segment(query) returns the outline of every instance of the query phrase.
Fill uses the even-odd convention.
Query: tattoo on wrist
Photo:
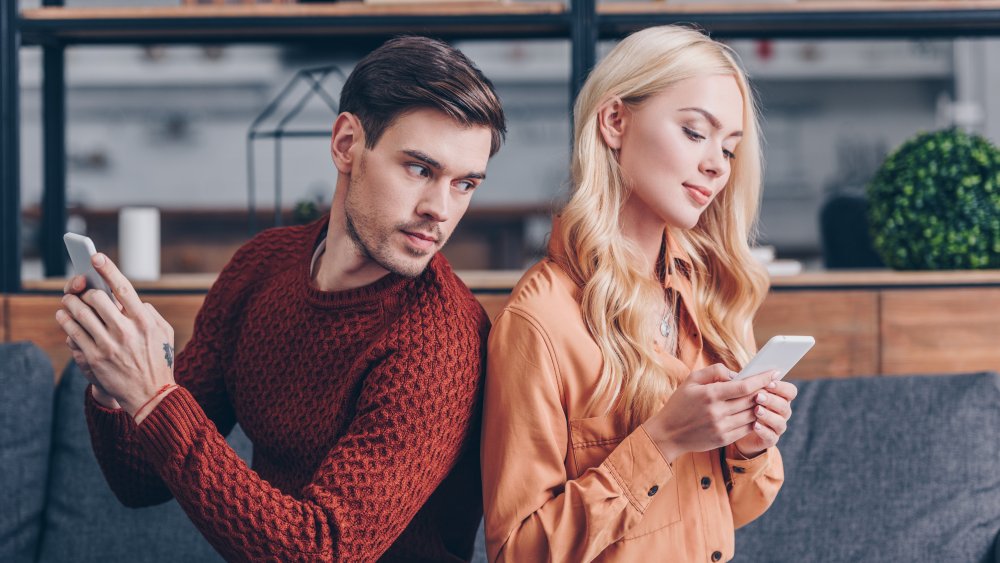
[[[172,368],[174,359],[174,348],[167,343],[163,343],[163,348],[165,353],[165,357],[168,367]]]

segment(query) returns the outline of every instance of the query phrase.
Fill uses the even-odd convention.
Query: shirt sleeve
[[[774,501],[784,481],[783,462],[778,448],[774,446],[748,460],[741,459],[733,445],[726,446],[726,460],[730,477],[729,497],[735,528],[739,528],[751,522],[765,512]]]
[[[207,416],[224,436],[235,426],[235,418],[224,383],[224,366],[228,365],[236,328],[239,324],[236,318],[238,310],[236,302],[242,294],[241,262],[245,252],[241,251],[228,264],[210,290],[196,318],[192,339],[176,358],[174,378],[178,384],[188,389]],[[107,409],[96,402],[88,385],[85,396],[85,412],[94,452],[107,482],[119,501],[130,507],[145,507],[165,502],[173,496],[153,467],[149,464],[139,443],[133,418],[124,409]]]
[[[483,313],[479,334],[437,326],[433,342],[407,349],[386,350],[383,357],[375,358],[362,386],[352,422],[316,470],[310,482],[295,497],[270,484],[237,457],[188,391],[180,388],[166,397],[136,429],[137,440],[195,526],[228,561],[375,561],[391,546],[455,464],[463,450],[476,444],[470,437],[478,438],[478,417],[483,344],[488,323]]]
[[[670,466],[641,426],[627,436],[599,467],[592,468],[576,479],[567,479],[568,422],[563,405],[559,373],[549,341],[535,321],[521,311],[508,309],[497,319],[489,340],[481,454],[487,551],[490,561],[590,561],[641,521],[656,492],[674,477]]]

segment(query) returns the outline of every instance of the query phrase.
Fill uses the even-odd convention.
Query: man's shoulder
[[[488,324],[489,320],[482,306],[469,288],[452,269],[450,264],[443,255],[437,254],[432,259],[422,277],[422,282],[415,285],[416,291],[412,298],[415,305],[432,315],[431,321],[436,324],[453,325],[457,322],[470,323],[475,325]],[[460,327],[453,327],[457,330],[466,330],[470,327],[466,324]]]
[[[324,218],[311,224],[270,228],[259,233],[238,249],[226,267],[226,270],[231,270],[254,279],[266,278],[275,273],[285,271],[298,263],[311,257],[316,241],[328,219]]]

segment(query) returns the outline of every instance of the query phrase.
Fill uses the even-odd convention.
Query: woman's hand
[[[96,290],[88,290],[79,297],[75,294],[72,280],[63,299],[63,308],[56,312],[57,320],[69,338],[68,343],[78,364],[95,387],[94,396],[104,404],[110,407],[108,399],[113,399],[139,422],[152,410],[151,405],[138,414],[137,410],[155,396],[158,402],[164,395],[156,396],[157,392],[167,385],[173,384],[174,336],[172,328],[152,306],[141,301],[132,286],[111,261],[100,253],[92,258],[96,270],[107,281],[120,305],[116,305],[106,293]]]
[[[768,448],[774,446],[787,428],[787,422],[792,415],[791,403],[797,395],[797,388],[791,383],[784,381],[776,381],[774,387],[759,391],[755,397],[756,406],[755,413],[757,420],[754,425],[753,432],[735,441],[734,445],[742,456],[749,458],[755,457]]]
[[[659,448],[665,459],[671,463],[684,453],[706,451],[725,446],[743,438],[752,432],[757,418],[754,411],[757,395],[777,378],[778,372],[767,372],[737,381],[731,381],[736,374],[720,363],[692,372],[684,382],[677,388],[665,405],[642,425]]]

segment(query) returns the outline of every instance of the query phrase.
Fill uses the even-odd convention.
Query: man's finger
[[[122,322],[125,320],[119,306],[112,302],[112,298],[103,291],[91,289],[84,293],[81,298],[83,301],[93,309],[107,327],[115,329],[116,335],[122,334]]]
[[[72,276],[67,282],[64,287],[64,293],[71,294],[77,294],[85,290],[86,286],[86,279],[82,276]]]
[[[123,275],[114,263],[102,253],[97,253],[91,258],[94,268],[106,282],[119,302],[123,306],[125,314],[131,318],[136,319],[141,316],[145,315],[145,309],[134,288],[127,278]]]
[[[85,355],[92,355],[97,350],[96,346],[90,335],[74,320],[72,316],[63,309],[59,309],[56,313],[55,317],[60,326],[67,335]]]
[[[91,308],[78,297],[71,294],[66,294],[62,299],[62,303],[65,310],[72,318],[88,335],[93,342],[98,343],[103,343],[110,342],[111,340],[108,330],[103,321]],[[80,342],[74,335],[70,334],[82,346],[84,342]]]

